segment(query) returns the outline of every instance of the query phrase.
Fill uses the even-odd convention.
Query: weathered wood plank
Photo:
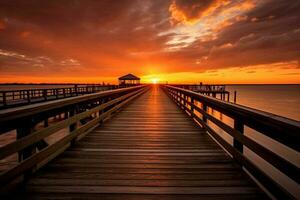
[[[133,173],[69,173],[58,171],[55,173],[42,173],[45,171],[41,170],[41,172],[37,174],[36,178],[53,178],[57,179],[58,177],[64,179],[91,179],[120,180],[224,180],[222,181],[231,180],[239,180],[243,178],[243,173],[233,172],[215,171],[210,172],[208,171],[200,173],[200,172],[195,173],[191,176],[190,174],[178,173],[153,174]]]
[[[84,186],[128,186],[151,187],[218,187],[241,186],[248,186],[250,185],[249,181],[241,179],[229,180],[224,179],[222,180],[164,180],[157,180],[153,179],[145,180],[123,179],[117,180],[119,179],[111,180],[90,178],[92,179],[82,179],[74,178],[64,179],[60,178],[51,178],[53,179],[45,178],[37,178],[32,180],[28,182],[28,185],[33,186],[49,186],[47,185],[54,186],[79,186],[77,185]]]
[[[85,186],[79,185],[81,186],[55,186],[47,185],[47,187],[35,186],[31,186],[26,189],[30,192],[38,192],[71,193],[75,191],[79,191],[83,193],[90,193],[94,194],[105,193],[109,194],[113,193],[136,194],[175,194],[179,195],[183,194],[221,194],[225,195],[238,194],[255,194],[260,193],[258,189],[253,187],[212,187],[140,187],[118,186]]]
[[[79,194],[75,192],[66,194],[64,193],[54,193],[35,193],[35,195],[29,198],[19,195],[19,199],[42,200],[80,200],[85,199],[94,200],[118,200],[122,199],[131,200],[142,200],[140,199],[147,200],[167,199],[186,200],[226,200],[228,199],[228,195],[221,194],[217,195],[170,195],[136,194],[93,194],[87,193],[83,194],[83,193]],[[260,194],[230,194],[230,200],[237,200],[241,199],[245,200],[262,199],[268,199],[267,197]]]

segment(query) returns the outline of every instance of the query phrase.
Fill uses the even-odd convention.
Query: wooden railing
[[[270,150],[253,139],[244,134],[244,126],[249,127],[260,133],[265,135],[282,144],[294,150],[299,153],[300,147],[300,122],[292,120],[269,113],[234,104],[204,95],[199,94],[188,90],[172,86],[164,85],[164,89],[171,98],[196,121],[207,130],[210,135],[243,167],[272,194],[279,199],[293,199],[294,197],[285,189],[246,156],[243,152],[243,147],[245,146],[260,157],[298,184],[300,183],[300,173],[299,166],[297,166],[288,160]],[[210,108],[217,111],[233,119],[234,123],[233,127],[218,119],[207,111]],[[215,125],[228,134],[233,138],[233,144],[229,143],[215,131],[211,124]]]
[[[202,94],[203,94],[217,98],[222,99],[220,100],[225,100],[229,101],[230,99],[230,92],[228,91],[226,91],[226,85],[212,85],[204,84],[206,85],[198,84],[200,85],[186,84],[181,84],[173,85],[173,84],[169,86],[171,86],[189,90]],[[236,91],[234,94],[234,99],[236,102]]]
[[[147,90],[149,86],[138,86],[101,92],[98,93],[46,102],[15,108],[8,109],[0,111],[0,133],[5,133],[12,130],[16,130],[17,134],[17,140],[0,148],[0,160],[16,153],[19,155],[19,163],[13,167],[5,171],[0,174],[0,185],[3,186],[20,176],[26,179],[31,173],[48,162],[87,133],[92,129],[99,125],[111,115],[123,106]],[[44,139],[56,133],[64,128],[68,128],[70,132],[53,144],[47,144]],[[54,117],[64,115],[64,118],[60,120],[52,120]],[[36,128],[42,123],[44,123],[42,128]]]
[[[170,85],[172,86],[181,88],[190,90],[195,91],[195,90],[200,91],[204,91],[202,92],[207,91],[207,92],[212,91],[218,91],[223,92],[221,91],[226,91],[226,85],[222,85],[218,84],[220,85],[213,84],[215,85],[203,84],[204,85],[200,84],[199,85],[193,84],[179,84],[175,85]]]
[[[14,90],[10,90],[0,91],[0,108],[6,108],[16,106],[39,102],[64,98],[69,97],[77,96],[85,94],[95,93],[96,92],[114,89],[120,88],[118,85],[88,85],[82,86],[78,85],[74,85],[74,87],[55,88],[39,89],[34,89]]]

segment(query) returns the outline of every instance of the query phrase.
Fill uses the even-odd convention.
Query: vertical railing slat
[[[235,129],[241,133],[242,135],[244,132],[244,125],[242,121],[243,120],[237,119],[235,119],[234,122],[234,129]],[[241,143],[235,139],[234,138],[233,143],[234,148],[235,148],[240,152],[242,153],[243,151],[243,144]]]

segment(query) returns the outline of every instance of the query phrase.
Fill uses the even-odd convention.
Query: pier
[[[204,84],[200,83],[199,85],[193,84],[181,84],[173,85],[173,86],[189,90],[202,94],[210,96],[221,99],[221,100],[225,100],[229,101],[230,99],[230,92],[226,90],[226,85],[206,84]],[[235,94],[234,98],[235,100],[236,98],[236,94]]]
[[[260,168],[244,154],[245,148],[249,149],[278,171],[299,184],[300,180],[300,168],[282,156],[271,151],[254,139],[243,133],[246,126],[299,153],[300,126],[299,122],[265,112],[227,102],[224,98],[218,99],[186,88],[173,85],[140,85],[126,88],[116,89],[38,103],[0,110],[0,134],[7,134],[11,131],[16,130],[16,141],[0,147],[0,160],[15,155],[18,159],[17,164],[0,173],[1,196],[19,199],[183,199],[266,199],[273,197],[280,199],[295,199],[295,197]],[[210,108],[233,119],[233,127],[227,124],[210,113]],[[230,136],[234,142],[228,142],[217,133],[216,126]],[[48,138],[65,129],[67,133],[51,143]],[[56,120],[57,116],[63,116]]]
[[[101,91],[109,90],[119,88],[119,85],[103,85],[95,84],[93,85],[74,85],[74,87],[47,88],[45,89],[34,89],[12,90],[8,90],[0,91],[0,109],[4,109],[14,107],[35,103],[65,98],[76,96],[93,93]]]
[[[139,85],[140,78],[130,74],[119,78],[119,85],[112,85],[90,84],[82,85],[74,84],[74,86],[70,87],[45,88],[41,89],[28,89],[8,90],[4,90],[0,91],[0,109],[5,109],[25,105],[47,101],[77,96],[94,93],[102,91],[134,86]],[[199,93],[211,96],[218,98],[218,94],[220,99],[229,101],[229,97],[230,93],[226,89],[226,85],[191,85],[175,85],[174,86],[182,88],[191,90]]]

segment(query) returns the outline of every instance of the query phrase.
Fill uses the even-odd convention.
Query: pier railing
[[[172,86],[164,85],[164,89],[171,98],[196,121],[207,130],[210,135],[244,168],[269,191],[275,196],[280,199],[288,199],[293,198],[285,189],[246,156],[243,152],[244,146],[249,149],[265,161],[294,181],[299,184],[300,182],[300,168],[282,156],[275,153],[253,139],[244,134],[244,127],[247,126],[258,132],[299,153],[300,147],[300,122],[292,120],[269,113],[253,109],[224,101],[204,95],[188,90]],[[233,126],[225,123],[208,112],[209,108],[217,111],[227,116],[233,120]],[[233,138],[233,144],[231,144],[218,134],[214,127],[216,126],[228,134]]]
[[[32,89],[16,90],[12,90],[0,91],[0,108],[6,108],[14,106],[18,106],[26,104],[58,99],[69,97],[77,96],[85,94],[95,93],[96,92],[114,89],[118,88],[118,85],[86,85],[82,86],[78,85],[73,86],[75,87],[54,88],[40,89]]]
[[[189,90],[202,94],[209,95],[207,96],[212,96],[216,98],[218,98],[218,94],[219,95],[219,99],[229,101],[230,99],[230,92],[226,90],[226,85],[212,85],[204,84],[206,85],[198,84],[200,85],[190,84],[179,84],[175,85],[169,85],[171,86]],[[233,98],[236,99],[236,97]]]
[[[204,91],[202,92],[209,91],[207,92],[212,91],[226,91],[226,85],[218,84],[219,85],[202,84],[196,85],[198,84],[179,84],[175,85],[172,85],[172,86],[181,88],[190,90],[195,91]]]
[[[0,148],[0,160],[17,153],[19,162],[18,164],[0,174],[0,185],[3,186],[19,177],[26,178],[34,171],[48,162],[59,154],[91,130],[100,124],[123,106],[147,90],[148,86],[143,85],[133,87],[100,92],[98,93],[41,103],[3,110],[0,111],[0,134],[12,134],[11,131],[16,130],[17,140]],[[48,144],[44,139],[66,128],[68,129],[67,134],[52,144]],[[56,118],[63,115],[63,118]]]

